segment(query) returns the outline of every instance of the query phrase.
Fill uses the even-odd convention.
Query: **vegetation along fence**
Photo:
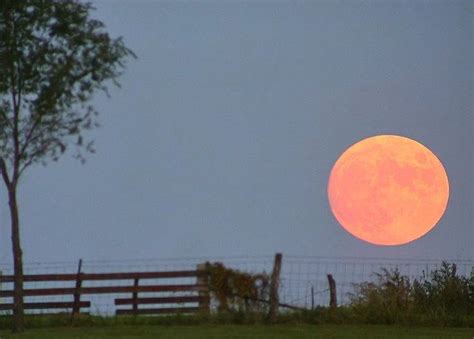
[[[356,283],[375,281],[377,277],[375,273],[385,269],[396,269],[402,274],[412,279],[421,277],[440,267],[443,261],[427,260],[408,260],[353,258],[339,258],[286,256],[271,256],[130,260],[33,263],[25,263],[25,308],[28,313],[70,313],[73,318],[76,313],[89,313],[99,315],[123,315],[210,312],[222,306],[219,293],[210,293],[220,283],[220,279],[212,279],[214,272],[226,273],[226,279],[231,276],[229,272],[244,272],[250,275],[236,275],[233,285],[260,284],[264,293],[246,293],[245,307],[252,307],[247,301],[263,304],[271,312],[271,300],[282,308],[310,309],[319,306],[334,306],[348,303]],[[11,314],[13,282],[11,265],[0,265],[0,313]],[[473,273],[474,260],[447,260],[456,264],[458,274],[468,277]],[[238,293],[225,286],[227,293]],[[281,266],[275,265],[280,260]]]

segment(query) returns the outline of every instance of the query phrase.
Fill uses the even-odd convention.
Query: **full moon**
[[[370,243],[380,245],[398,245],[407,243],[422,237],[436,225],[446,211],[449,195],[449,184],[446,172],[441,162],[427,147],[416,141],[406,137],[391,135],[380,135],[365,139],[352,145],[338,158],[331,171],[328,184],[328,196],[331,209],[335,217],[342,227],[354,236]]]

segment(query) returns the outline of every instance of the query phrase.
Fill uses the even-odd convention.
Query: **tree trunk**
[[[23,268],[21,244],[20,243],[19,218],[16,194],[16,189],[15,184],[8,188],[10,214],[11,216],[11,234],[13,255],[14,267],[14,288],[13,325],[12,332],[22,332],[24,329],[24,318],[23,295]]]

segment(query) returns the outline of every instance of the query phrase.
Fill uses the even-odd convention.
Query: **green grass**
[[[13,335],[8,331],[0,331],[0,339],[11,338],[58,339],[81,338],[154,338],[160,339],[223,338],[235,339],[239,338],[284,339],[327,338],[421,338],[466,338],[470,339],[474,338],[474,328],[435,328],[370,325],[276,325],[272,326],[258,325],[206,325],[186,326],[118,325],[116,326],[67,328],[66,327],[29,330],[19,335]]]

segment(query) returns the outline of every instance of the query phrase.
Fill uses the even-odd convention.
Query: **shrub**
[[[411,281],[407,276],[401,275],[398,269],[391,270],[383,269],[381,273],[375,273],[378,279],[374,282],[363,282],[354,286],[355,291],[352,295],[350,305],[359,321],[370,323],[404,323],[428,325],[471,326],[474,322],[474,269],[469,278],[458,275],[456,265],[443,262],[440,268]]]
[[[355,292],[351,298],[351,305],[363,320],[370,323],[392,323],[397,321],[404,317],[404,316],[411,306],[411,285],[409,279],[405,276],[401,275],[398,269],[388,270],[384,268],[381,273],[375,273],[377,280],[375,283],[365,282],[355,285]]]
[[[264,273],[257,274],[253,274],[242,272],[225,267],[222,263],[206,263],[206,268],[209,279],[209,289],[214,300],[216,299],[218,311],[231,311],[255,313],[265,312],[267,309],[267,304],[260,301],[264,300],[268,300],[270,283],[270,279],[268,275]]]
[[[448,314],[455,315],[474,314],[474,295],[472,291],[474,280],[471,273],[471,279],[457,275],[457,269],[456,265],[443,262],[440,268],[431,272],[429,277],[424,276],[414,280],[412,293],[415,307],[421,312],[435,312],[439,314]]]

